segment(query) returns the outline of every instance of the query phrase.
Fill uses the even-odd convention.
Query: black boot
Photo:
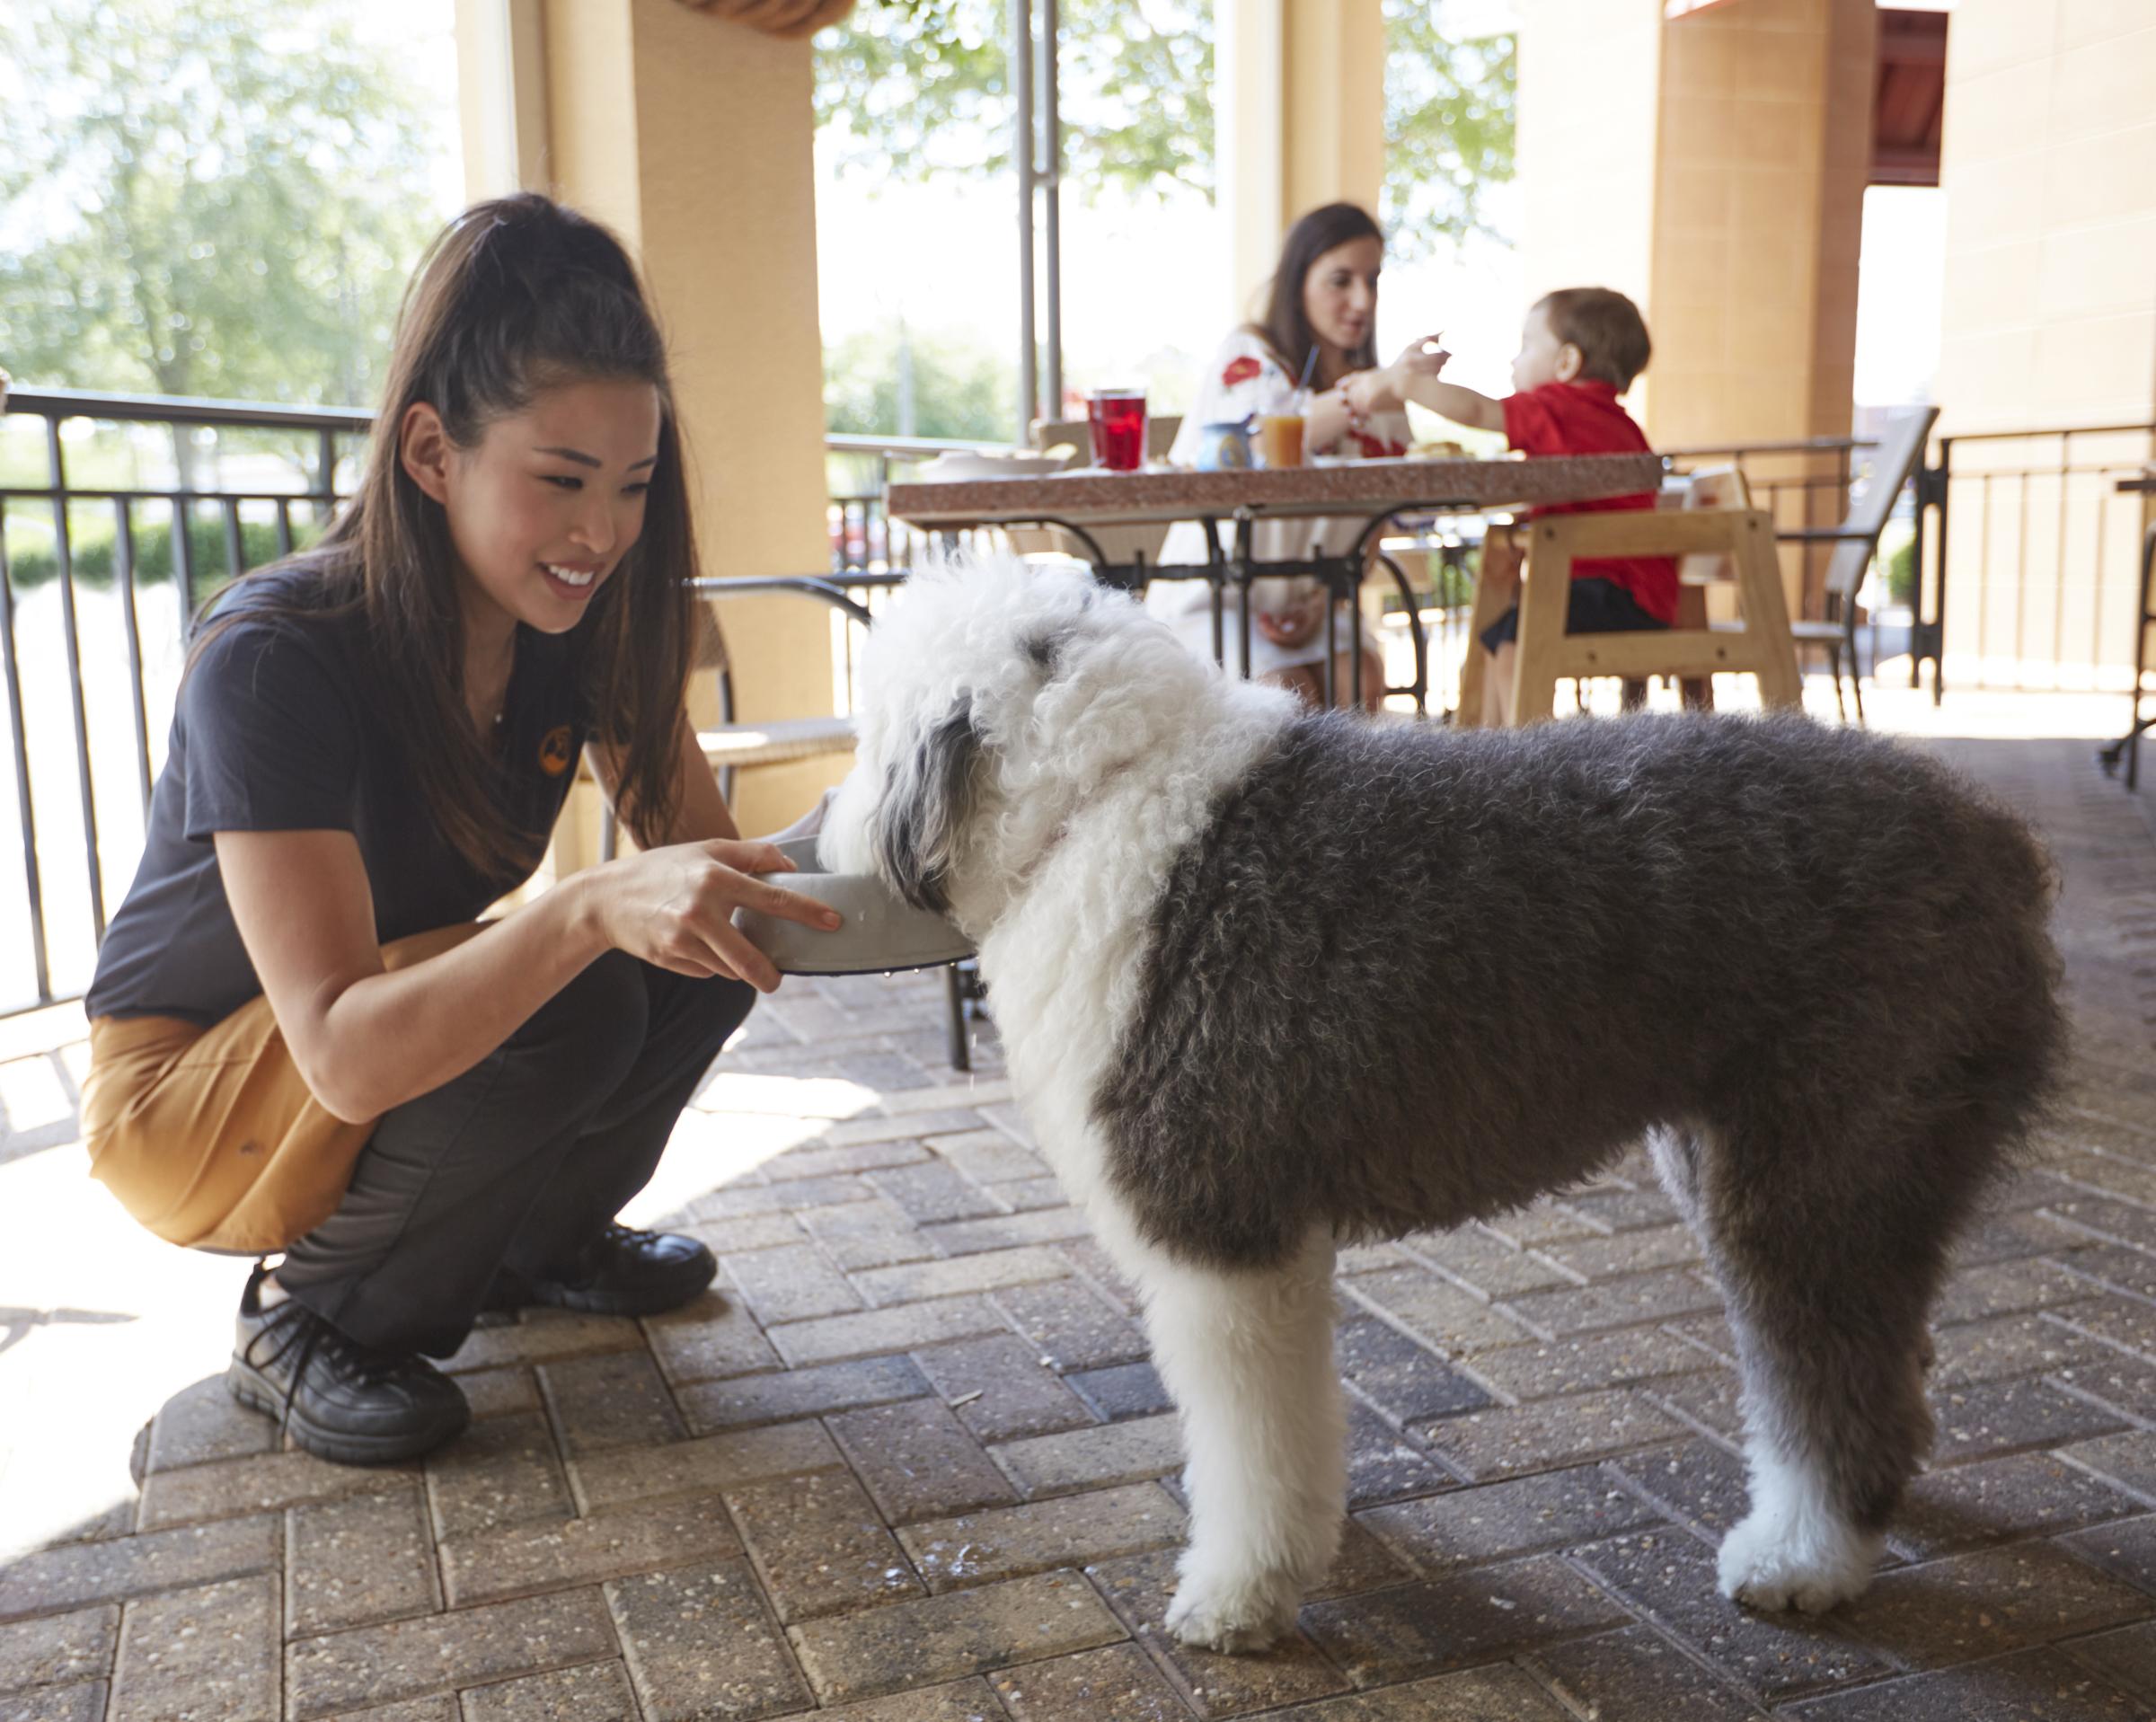
[[[243,1296],[227,1386],[240,1402],[278,1419],[299,1447],[325,1460],[342,1464],[390,1464],[418,1457],[461,1432],[470,1421],[470,1408],[457,1385],[420,1356],[385,1354],[363,1347],[289,1296],[264,1311],[260,1291],[270,1270],[258,1262]]]
[[[546,1275],[527,1277],[503,1267],[490,1289],[485,1307],[498,1311],[540,1304],[596,1314],[638,1316],[660,1313],[689,1303],[713,1281],[718,1265],[710,1249],[695,1239],[680,1234],[645,1232],[611,1223],[567,1265]]]

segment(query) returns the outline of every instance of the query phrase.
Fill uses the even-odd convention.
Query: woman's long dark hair
[[[404,297],[364,475],[354,499],[318,544],[277,566],[304,568],[312,576],[303,595],[223,605],[195,640],[189,661],[236,621],[363,614],[378,695],[420,782],[429,816],[463,856],[487,877],[524,877],[537,860],[490,790],[491,763],[465,708],[464,630],[446,514],[403,470],[400,428],[413,403],[432,405],[454,446],[472,449],[497,419],[526,409],[544,388],[587,379],[648,382],[659,394],[662,426],[640,536],[574,629],[579,701],[596,739],[623,749],[618,811],[641,843],[661,843],[676,810],[676,743],[696,642],[695,552],[683,456],[662,337],[629,255],[607,229],[535,193],[477,204],[453,221],[430,246]]]
[[[1320,257],[1339,246],[1366,237],[1383,243],[1383,232],[1369,213],[1353,203],[1340,202],[1314,208],[1299,218],[1288,231],[1269,287],[1263,317],[1250,325],[1291,375],[1300,375],[1318,340],[1304,309],[1304,286],[1309,270]],[[1361,347],[1347,356],[1349,370],[1367,369],[1377,365],[1374,317],[1369,334]]]

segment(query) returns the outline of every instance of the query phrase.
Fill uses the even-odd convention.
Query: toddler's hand
[[[1402,382],[1417,377],[1434,378],[1440,374],[1452,355],[1442,347],[1439,335],[1432,335],[1414,340],[1396,358],[1389,370],[1392,375]]]

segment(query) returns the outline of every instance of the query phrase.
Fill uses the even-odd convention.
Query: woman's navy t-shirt
[[[488,878],[470,865],[435,826],[401,742],[383,717],[365,643],[363,614],[242,619],[216,637],[184,677],[165,762],[153,795],[145,853],[127,898],[107,931],[84,1008],[91,1017],[172,1016],[212,1025],[261,993],[229,908],[212,840],[217,831],[349,830],[357,840],[371,886],[377,936],[382,942],[473,919],[530,874]],[[573,640],[520,626],[497,749],[493,787],[515,829],[529,836],[535,858],[543,851],[570,788],[586,731],[576,692]],[[259,612],[262,599],[302,597],[319,578],[303,565],[255,575],[234,588],[217,615]]]

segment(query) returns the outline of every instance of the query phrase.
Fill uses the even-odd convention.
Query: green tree
[[[1012,402],[1017,391],[1015,360],[1008,354],[944,334],[914,334],[895,322],[888,326],[858,331],[826,349],[825,389],[827,428],[832,433],[897,434],[965,440],[1000,441],[1009,437]]]
[[[885,0],[817,38],[816,119],[840,172],[901,181],[944,172],[977,176],[1010,170],[1014,109],[1007,75],[1008,0]],[[1065,180],[1087,196],[1109,184],[1141,192],[1180,183],[1211,196],[1213,182],[1212,33],[1210,0],[1063,0],[1059,76]]]
[[[1006,75],[1007,6],[1003,0],[884,0],[817,38],[817,119],[839,171],[903,181],[946,172],[976,176],[1010,168],[1012,102]],[[1177,186],[1214,194],[1214,19],[1211,0],[1064,0],[1059,46],[1066,181],[1088,196],[1111,186],[1143,194]],[[1412,257],[1473,233],[1492,234],[1484,206],[1488,188],[1512,177],[1516,66],[1513,37],[1454,41],[1439,35],[1439,9],[1428,0],[1387,0],[1386,163],[1383,212],[1398,257]]]
[[[1487,190],[1514,177],[1517,39],[1509,35],[1450,42],[1438,34],[1438,8],[1427,0],[1386,0],[1387,61],[1385,76],[1386,163],[1383,214],[1395,257],[1409,258],[1476,234],[1504,240],[1486,219]]]
[[[437,145],[434,121],[388,57],[358,40],[338,9],[307,0],[21,0],[0,12],[0,63],[13,61],[13,90],[0,90],[0,358],[22,383],[317,403],[361,403],[372,398],[404,280],[437,218],[422,193]]]

